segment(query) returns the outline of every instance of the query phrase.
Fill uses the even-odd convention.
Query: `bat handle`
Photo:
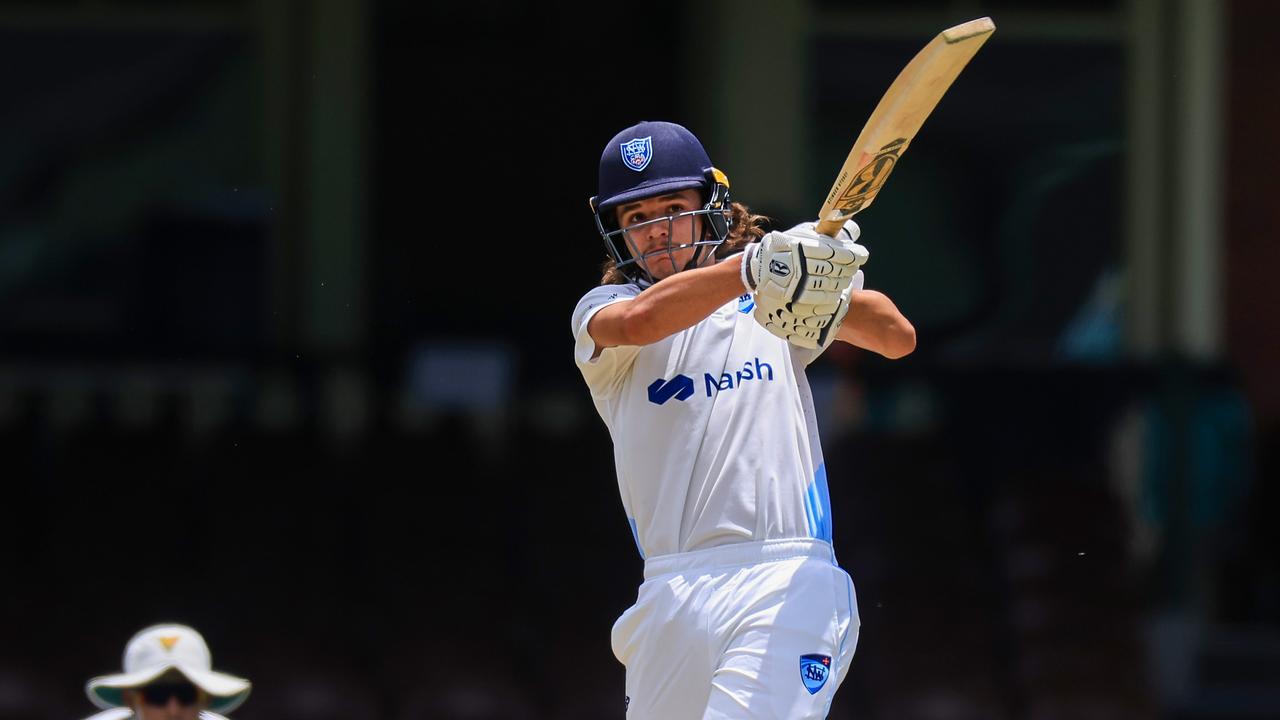
[[[847,220],[852,217],[853,213],[843,213],[837,209],[830,212],[826,219],[819,220],[815,226],[816,231],[821,234],[834,237],[844,225]]]

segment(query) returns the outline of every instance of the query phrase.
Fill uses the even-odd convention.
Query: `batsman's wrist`
[[[750,271],[750,264],[752,261],[755,253],[759,251],[759,243],[749,243],[741,254],[740,276],[747,294],[755,293],[756,286],[751,282],[752,274]]]

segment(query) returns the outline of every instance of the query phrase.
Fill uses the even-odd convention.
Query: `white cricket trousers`
[[[855,649],[859,622],[852,580],[835,562],[831,545],[817,539],[790,539],[736,544],[647,559],[637,601],[614,623],[611,638],[614,655],[626,666],[627,720],[673,720],[726,719],[793,720],[826,717],[833,695],[842,682]]]

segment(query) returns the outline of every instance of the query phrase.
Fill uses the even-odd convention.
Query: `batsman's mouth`
[[[660,259],[665,259],[678,258],[682,252],[689,251],[694,247],[692,244],[660,244],[643,251],[641,257],[650,262]]]

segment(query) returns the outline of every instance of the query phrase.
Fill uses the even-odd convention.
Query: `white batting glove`
[[[760,242],[749,244],[745,249],[742,263],[743,281],[748,291],[771,304],[835,304],[843,290],[868,256],[866,249],[855,242],[861,231],[855,222],[849,220],[834,238],[818,234],[812,222],[798,225],[784,232],[770,232]]]
[[[825,348],[833,342],[839,327],[847,314],[852,284],[859,270],[869,257],[867,249],[856,242],[860,235],[860,228],[851,219],[833,237],[817,234],[814,223],[803,223],[779,234],[798,249],[808,263],[805,267],[815,272],[803,274],[800,280],[783,292],[777,292],[766,286],[762,272],[759,288],[755,293],[756,306],[753,315],[758,322],[772,333],[800,347],[811,349]]]
[[[795,238],[806,248],[827,248],[830,255],[826,257],[831,269],[825,275],[836,280],[837,288],[823,288],[831,293],[825,297],[795,298],[796,302],[806,302],[816,304],[823,302],[836,302],[841,292],[847,287],[856,273],[869,258],[869,250],[856,242],[860,237],[860,227],[852,220],[848,220],[836,233],[834,237],[818,233],[814,222],[801,223],[784,232],[789,237]]]
[[[752,316],[768,331],[796,346],[808,349],[825,349],[834,341],[848,312],[851,296],[856,289],[849,285],[838,297],[834,304],[793,304],[785,306],[758,299]]]

